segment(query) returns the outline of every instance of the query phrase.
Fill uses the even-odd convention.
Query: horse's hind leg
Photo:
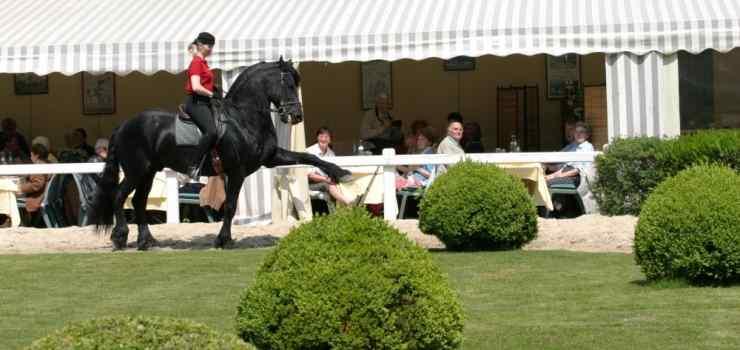
[[[239,168],[228,173],[225,186],[226,188],[226,200],[224,204],[224,212],[221,230],[214,243],[215,248],[227,248],[233,245],[233,240],[231,234],[231,227],[237,204],[238,195],[245,177]]]
[[[138,228],[137,249],[140,250],[147,250],[152,246],[156,244],[156,241],[151,234],[148,225],[146,210],[146,205],[149,194],[150,193],[155,173],[151,172],[141,178],[137,186],[132,202],[135,212],[135,220]]]
[[[130,177],[126,176],[120,184],[116,193],[113,205],[116,222],[111,234],[111,240],[114,246],[114,250],[118,250],[125,249],[126,247],[129,232],[123,206],[127,198],[134,189],[134,185]]]

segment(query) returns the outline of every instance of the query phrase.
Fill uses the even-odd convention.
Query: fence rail
[[[453,164],[465,159],[488,163],[556,163],[579,162],[593,162],[595,158],[601,152],[537,152],[515,153],[492,153],[457,155],[443,155],[439,154],[421,155],[396,155],[393,149],[385,149],[383,155],[371,156],[346,156],[334,157],[329,160],[341,167],[366,166],[383,166],[384,200],[384,218],[389,219],[395,219],[398,212],[395,193],[395,167],[401,165],[420,165],[424,164],[443,165]],[[51,164],[0,165],[0,176],[9,176],[41,174],[70,174],[101,173],[104,168],[104,163],[58,163]],[[179,223],[179,187],[177,177],[177,173],[169,169],[164,169],[167,192],[167,223]],[[309,167],[306,165],[293,165],[278,167],[282,169]]]

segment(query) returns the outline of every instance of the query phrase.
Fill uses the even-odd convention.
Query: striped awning
[[[184,70],[188,61],[186,46],[200,31],[206,30],[217,35],[216,54],[209,60],[214,68],[229,69],[283,56],[298,61],[354,61],[439,58],[448,58],[460,55],[478,56],[485,55],[590,53],[594,52],[643,54],[649,52],[673,53],[679,50],[698,52],[708,49],[727,51],[740,45],[740,1],[736,0],[346,0],[206,0],[185,2],[169,0],[0,0],[0,72],[34,72],[38,74],[112,71],[121,74],[138,71],[149,74],[164,70],[175,73]]]

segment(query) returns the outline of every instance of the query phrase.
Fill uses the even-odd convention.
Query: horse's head
[[[302,108],[298,94],[298,86],[300,82],[300,77],[290,61],[286,62],[281,57],[277,64],[278,69],[270,71],[266,79],[267,89],[267,96],[271,103],[277,107],[277,112],[282,122],[288,124],[296,124],[302,122],[303,118]]]
[[[299,124],[303,119],[302,107],[298,95],[298,87],[300,83],[300,76],[290,61],[286,62],[281,57],[278,62],[268,63],[262,62],[249,67],[240,74],[234,82],[225,98],[235,105],[245,107],[252,105],[251,108],[263,109],[269,113],[270,103],[278,108],[272,112],[277,112],[281,121],[287,124]]]

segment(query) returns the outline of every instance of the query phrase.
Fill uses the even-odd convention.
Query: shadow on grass
[[[214,242],[217,236],[216,234],[205,234],[207,235],[197,236],[187,240],[171,239],[158,240],[154,247],[150,250],[205,250],[214,248]],[[270,247],[275,246],[279,240],[280,237],[268,235],[246,237],[233,242],[235,243],[227,249],[244,249]],[[128,244],[128,248],[136,249],[136,243],[132,242]]]
[[[673,279],[665,279],[649,280],[647,279],[630,281],[630,283],[634,285],[656,289],[660,290],[665,289],[681,289],[698,287],[713,288],[723,288],[740,287],[740,281],[731,281],[723,283],[700,281],[695,282],[679,278],[675,278]]]
[[[644,279],[640,280],[634,280],[629,283],[635,285],[642,287],[646,287],[654,289],[680,289],[689,288],[693,285],[686,280],[682,279],[669,279],[653,280]]]

